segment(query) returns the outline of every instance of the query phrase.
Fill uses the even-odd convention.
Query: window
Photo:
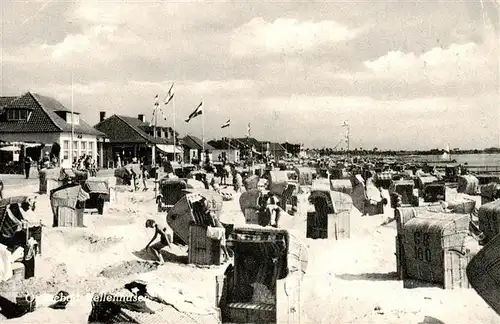
[[[86,153],[87,148],[86,146],[87,142],[83,141],[81,143],[81,148],[82,154],[85,153]]]
[[[67,123],[72,124],[78,125],[79,123],[79,114],[73,113],[73,118],[71,113],[67,113],[66,116]]]
[[[72,146],[73,154],[73,158],[79,159],[78,158],[80,157],[79,152],[78,141],[73,141],[73,148]]]
[[[88,144],[88,150],[87,154],[93,156],[94,148],[94,142],[89,141]]]
[[[63,147],[62,152],[63,160],[68,160],[69,158],[69,145],[70,141],[68,140],[64,140],[63,143]]]
[[[24,109],[10,109],[12,110],[8,110],[7,115],[8,120],[11,121],[24,121],[28,119],[28,111]]]

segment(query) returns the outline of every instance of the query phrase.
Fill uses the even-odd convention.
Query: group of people
[[[96,162],[91,155],[84,154],[78,158],[74,157],[71,166],[73,168],[80,171],[87,171],[91,177],[97,176],[97,172],[98,170]],[[45,152],[37,162],[37,170],[52,168],[60,166],[60,164],[57,156],[52,155],[48,152]],[[23,162],[24,164],[24,171],[26,179],[28,179],[30,175],[30,171],[33,164],[33,160],[31,156],[26,155]],[[64,168],[64,163],[62,165]]]
[[[141,159],[140,163],[136,157],[133,157],[130,170],[131,176],[131,187],[132,185],[131,191],[137,191],[141,189],[140,183],[142,179],[142,191],[146,191],[149,189],[147,183],[149,176],[149,171],[144,158]]]
[[[42,156],[37,162],[37,169],[40,170],[44,168],[50,168],[57,167],[59,163],[57,157],[53,156],[52,155],[52,159],[51,156],[49,152],[45,152]],[[28,179],[30,175],[30,171],[34,161],[31,156],[27,155],[24,158],[24,171],[26,179]]]
[[[98,171],[97,167],[96,162],[91,155],[83,154],[77,161],[76,156],[73,161],[73,168],[78,170],[81,171],[87,171],[89,174],[89,176],[93,177],[97,176],[97,171]]]
[[[198,165],[198,170],[205,170],[206,174],[204,182],[206,188],[220,192],[220,185],[227,185],[230,176],[232,175],[234,189],[237,193],[243,191],[243,180],[241,172],[237,170],[234,166],[223,161],[222,172],[218,172],[212,161],[207,161]],[[161,226],[152,219],[148,219],[145,224],[146,228],[154,229],[153,236],[146,246],[146,250],[153,253],[161,265],[165,262],[161,254],[161,250],[166,247],[170,247],[173,243],[173,239],[166,226]],[[277,228],[283,211],[279,205],[278,198],[270,192],[264,193],[259,201],[259,210],[261,222],[264,226],[270,225]],[[211,221],[209,228],[214,230],[215,233],[217,229],[224,234],[224,227],[217,216],[214,210],[210,206],[209,201],[203,198],[204,211]],[[230,255],[225,243],[225,235],[220,236],[221,247],[225,260],[229,259]],[[166,176],[168,178],[178,178],[171,169]],[[159,238],[158,242],[154,242]]]

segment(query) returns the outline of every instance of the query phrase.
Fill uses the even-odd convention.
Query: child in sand
[[[147,228],[155,228],[155,233],[153,237],[146,247],[146,250],[152,249],[150,250],[155,254],[158,259],[160,264],[164,264],[164,260],[161,254],[161,250],[165,247],[170,247],[172,242],[170,235],[166,232],[166,228],[160,228],[153,219],[147,219],[145,226]],[[151,245],[156,239],[160,235],[160,241],[152,245]]]

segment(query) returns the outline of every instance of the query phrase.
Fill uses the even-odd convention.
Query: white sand
[[[357,210],[353,210],[351,224],[351,239],[342,241],[305,239],[309,252],[309,265],[301,286],[303,323],[437,323],[434,319],[447,323],[500,323],[500,319],[472,289],[446,290],[435,288],[403,289],[403,282],[395,280],[396,269],[394,239],[396,232],[394,223],[384,226],[379,225],[393,214],[393,210],[387,207],[384,215],[361,217]],[[70,302],[66,310],[39,309],[20,318],[0,321],[4,323],[86,323],[90,308],[90,293],[109,290],[136,278],[164,280],[184,285],[213,302],[215,293],[215,276],[223,273],[225,266],[205,268],[170,262],[151,272],[112,279],[98,276],[104,268],[126,261],[143,259],[133,253],[144,248],[153,233],[143,226],[148,217],[165,224],[165,214],[157,214],[153,191],[133,193],[123,192],[118,203],[110,205],[108,215],[85,215],[85,228],[52,228],[52,215],[47,195],[40,196],[36,212],[45,225],[43,239],[43,255],[36,260],[36,284],[28,287],[34,294],[51,293],[64,289],[81,297]],[[234,200],[224,203],[222,221],[227,223],[244,224],[244,220],[238,204],[239,195],[234,195]],[[286,215],[280,224],[305,238],[305,215],[293,217]],[[37,191],[35,186],[4,192],[9,196]],[[169,252],[178,256],[185,256],[185,248],[175,247]]]

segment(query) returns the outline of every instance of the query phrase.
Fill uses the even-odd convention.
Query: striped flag
[[[185,120],[187,124],[188,123],[192,120],[190,119],[192,119],[200,115],[202,115],[203,111],[202,108],[203,102],[201,102],[195,110],[189,115],[188,119]]]
[[[173,82],[165,98],[165,105],[168,105],[173,98],[174,96],[173,90],[174,84]]]
[[[230,119],[228,119],[221,127],[222,129],[230,126]]]
[[[251,125],[252,124],[248,123],[247,128],[247,138],[250,137],[251,131]]]

